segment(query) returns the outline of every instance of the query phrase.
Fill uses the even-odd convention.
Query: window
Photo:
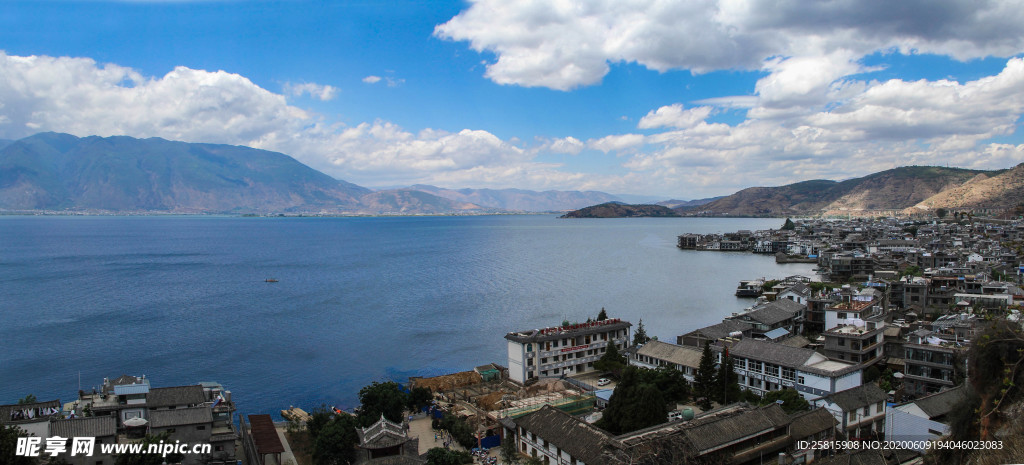
[[[870,406],[866,406],[863,408],[862,415],[865,416],[869,416],[870,414]]]
[[[880,413],[884,411],[884,401],[881,401],[877,403],[876,408],[876,413]]]
[[[224,450],[223,446],[219,445],[215,447],[215,451],[222,451]]]
[[[838,318],[841,319],[846,319],[846,313],[842,312],[838,312],[837,315]]]
[[[850,411],[848,414],[848,421],[852,422],[855,421],[856,417],[856,411]]]
[[[204,425],[200,425],[196,427],[196,430],[205,430],[206,428],[206,426]]]
[[[803,385],[805,384],[805,378],[802,376],[798,376],[797,379],[797,383]]]
[[[532,350],[532,344],[527,344],[526,347],[526,352],[531,352]]]
[[[845,346],[846,344],[846,340],[843,338],[838,338],[837,344],[840,346]]]

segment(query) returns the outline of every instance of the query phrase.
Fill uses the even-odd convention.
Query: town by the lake
[[[753,276],[736,283],[736,296],[749,298],[749,307],[718,322],[662,341],[648,336],[642,320],[627,321],[601,309],[584,321],[554,321],[546,328],[510,327],[503,340],[493,340],[508,356],[445,375],[372,383],[359,391],[360,406],[350,411],[331,405],[281,405],[280,411],[240,414],[229,387],[208,379],[177,387],[141,374],[112,373],[92,389],[68,390],[68,398],[37,398],[29,394],[18,403],[0,406],[0,422],[7,431],[20,430],[17,460],[96,465],[130,463],[239,464],[254,465],[481,463],[605,464],[748,463],[896,464],[943,463],[969,454],[999,463],[1019,459],[1023,426],[1005,398],[1019,372],[1019,354],[1024,348],[1021,314],[1024,265],[1024,221],[989,218],[956,211],[940,211],[930,218],[786,219],[777,229],[711,234],[678,233],[681,254],[771,254],[779,262],[816,263],[814,276]],[[94,454],[81,454],[59,441],[93,437]],[[982,416],[983,437],[971,425],[974,416]],[[129,448],[155,445],[162,455]],[[203,446],[159,449],[169,443]]]

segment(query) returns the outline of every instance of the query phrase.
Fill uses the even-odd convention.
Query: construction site
[[[505,368],[491,364],[474,370],[427,378],[410,378],[411,386],[431,388],[439,402],[451,413],[464,417],[480,431],[497,427],[499,419],[515,418],[538,410],[547,404],[573,415],[587,413],[594,408],[596,398],[590,386],[567,379],[543,379],[526,386],[510,381]],[[486,369],[494,366],[493,370]]]

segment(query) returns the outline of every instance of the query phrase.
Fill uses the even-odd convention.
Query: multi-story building
[[[112,380],[106,379],[99,391],[81,392],[74,408],[77,417],[89,416],[114,418],[118,442],[130,440],[148,434],[167,432],[172,440],[195,444],[210,444],[211,449],[208,454],[187,454],[183,463],[235,463],[235,442],[238,437],[233,420],[235,406],[231,400],[231,393],[217,383],[208,382],[193,385],[157,388],[152,388],[148,379],[144,376],[139,377],[124,375]]]
[[[886,326],[884,321],[846,320],[852,323],[837,326],[828,330],[822,334],[825,340],[822,351],[827,357],[868,366],[880,361],[884,358],[884,330]]]
[[[834,416],[848,439],[864,439],[877,438],[884,435],[885,409],[885,403],[887,399],[887,393],[874,383],[868,383],[863,385],[814,400],[812,404],[816,407],[824,407]]]
[[[943,389],[953,387],[955,383],[955,378],[957,358],[956,354],[965,350],[952,343],[947,342],[936,337],[931,338],[917,342],[909,342],[904,344],[904,392],[909,395],[921,395],[938,392]]]
[[[746,312],[733,314],[725,319],[735,321],[740,321],[752,325],[750,332],[751,337],[762,338],[770,331],[781,328],[792,334],[799,332],[798,322],[802,320],[806,306],[789,299],[784,299],[765,303]]]
[[[847,320],[854,319],[864,320],[873,315],[881,313],[881,307],[876,299],[869,298],[865,298],[862,300],[852,300],[836,303],[825,309],[825,329],[826,331],[842,324],[847,324]]]
[[[809,349],[790,347],[782,344],[765,342],[749,339],[744,339],[731,344],[725,344],[734,363],[734,370],[739,376],[739,383],[742,387],[762,396],[768,392],[788,388],[796,389],[808,401],[837,392],[859,386],[861,382],[861,366],[848,362],[831,360],[821,354]]]
[[[565,326],[514,332],[507,334],[509,378],[521,384],[532,378],[557,377],[593,371],[593,363],[601,358],[606,351],[609,344],[616,344],[617,349],[625,349],[629,344],[631,323],[618,319],[605,320]]]
[[[671,344],[653,340],[641,346],[629,360],[631,365],[654,369],[662,367],[668,367],[681,371],[688,382],[693,382],[700,363],[703,351],[694,347]]]
[[[885,423],[885,441],[911,441],[919,445],[925,444],[931,440],[937,439],[948,434],[950,421],[949,414],[967,398],[966,387],[962,385],[955,388],[929,395],[913,401],[887,408]]]

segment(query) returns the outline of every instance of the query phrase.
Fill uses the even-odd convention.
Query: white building
[[[870,383],[840,392],[812,401],[813,407],[823,407],[834,416],[848,439],[869,439],[876,435],[879,439],[884,433],[884,421],[886,413],[885,404],[888,394],[874,383]]]
[[[886,413],[885,426],[885,441],[926,441],[936,439],[949,434],[948,415],[966,396],[965,387],[961,386],[889,408]]]
[[[847,362],[832,360],[812,350],[749,339],[743,339],[728,346],[728,352],[734,363],[734,370],[739,376],[740,386],[762,396],[768,392],[788,388],[796,389],[803,397],[809,401],[841,391],[861,386],[861,366]]]
[[[614,343],[620,350],[628,347],[629,343],[631,323],[618,319],[608,319],[602,321],[508,333],[505,338],[508,342],[508,363],[510,379],[520,383],[533,378],[556,377],[593,371],[593,365],[606,351],[609,343]]]

